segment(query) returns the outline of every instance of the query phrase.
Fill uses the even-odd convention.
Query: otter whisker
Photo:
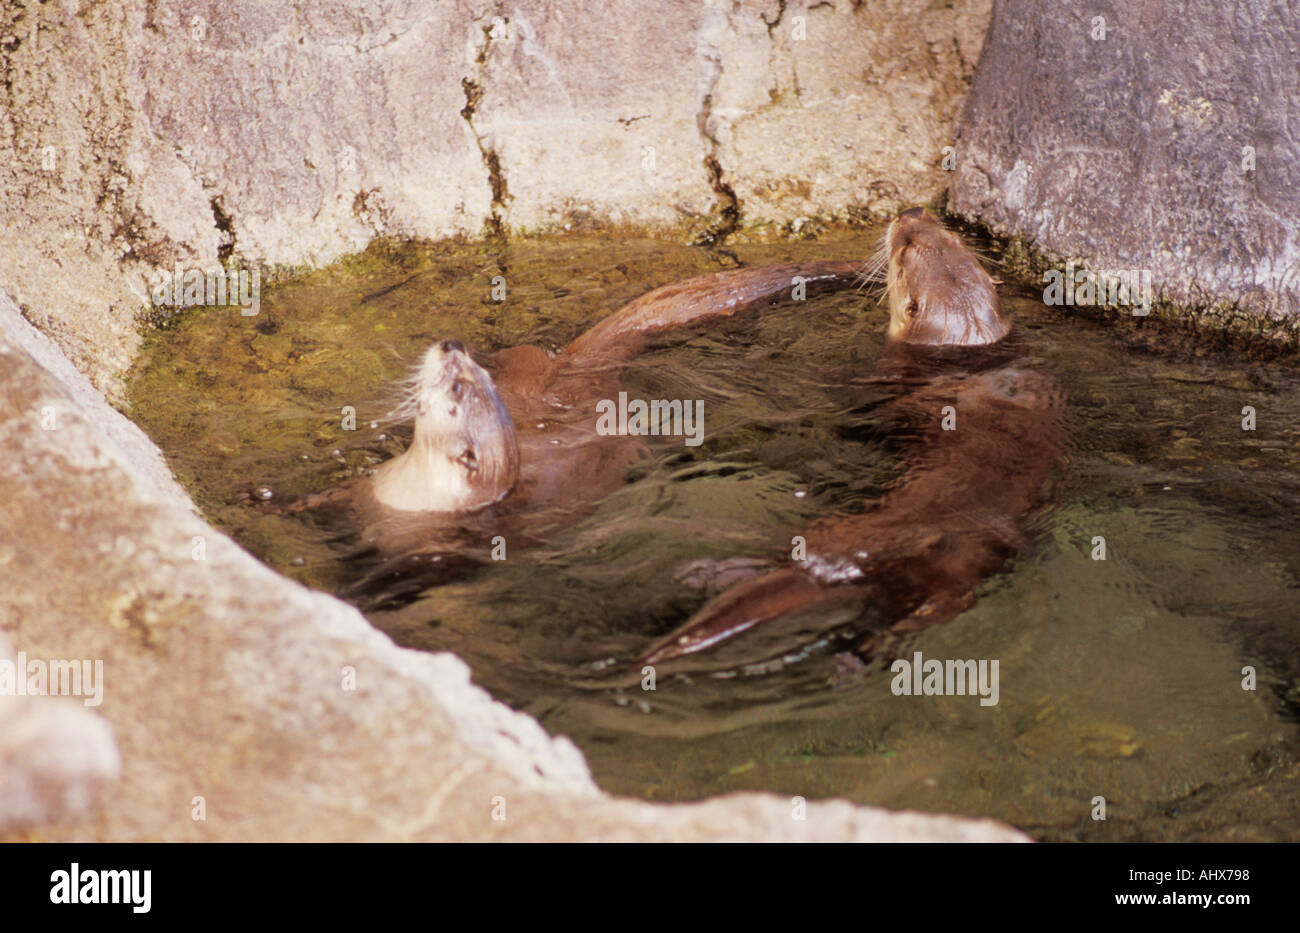
[[[864,264],[858,275],[859,288],[865,288],[882,282],[889,263],[890,252],[887,232],[880,239],[874,252]]]

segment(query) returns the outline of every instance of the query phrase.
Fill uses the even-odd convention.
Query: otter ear
[[[466,447],[460,455],[456,458],[456,462],[469,471],[474,471],[478,469],[478,459],[476,453],[472,447]]]

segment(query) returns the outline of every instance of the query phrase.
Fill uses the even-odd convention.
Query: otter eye
[[[468,470],[473,470],[477,469],[477,457],[472,448],[466,448],[458,458],[456,462],[460,464]]]
[[[453,382],[450,390],[453,397],[458,401],[462,399],[465,389],[464,381],[457,377]]]
[[[906,309],[906,314],[910,317],[915,317],[919,310],[919,303],[914,299],[910,299]]]

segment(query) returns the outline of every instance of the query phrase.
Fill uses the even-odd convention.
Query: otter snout
[[[887,285],[890,320],[887,334],[893,340],[922,345],[974,346],[993,344],[1009,334],[1011,323],[1002,313],[994,282],[961,239],[919,206],[900,213],[887,230],[887,244],[889,251]]]
[[[914,207],[900,213],[891,223],[888,229],[888,244],[892,259],[894,255],[924,236],[949,233],[941,223],[922,208]]]

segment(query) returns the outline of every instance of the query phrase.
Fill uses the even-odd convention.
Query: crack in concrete
[[[780,36],[776,31],[783,21],[788,8],[786,0],[778,0],[779,4],[776,19],[770,20],[761,12],[757,15],[767,30],[769,39],[768,56],[768,69],[772,84],[767,90],[768,102],[734,120],[732,124],[733,129],[742,122],[781,103],[784,96],[780,74],[779,62],[783,53],[789,60],[789,70],[791,74],[796,99],[801,97],[797,72],[793,56],[787,44],[781,41]]]
[[[490,145],[474,125],[474,118],[483,96],[482,80],[493,38],[493,29],[497,22],[510,23],[497,5],[491,19],[485,23],[479,19],[478,24],[483,34],[483,41],[475,56],[476,76],[462,78],[461,84],[464,91],[466,104],[459,113],[469,127],[488,173],[488,181],[491,192],[491,210],[484,222],[488,237],[499,239],[508,237],[509,231],[503,216],[510,195],[505,177],[501,167],[500,157],[494,146]]]
[[[217,252],[218,261],[224,264],[234,253],[236,241],[235,227],[233,216],[226,210],[221,195],[214,195],[209,201],[213,214],[215,226],[221,235],[219,241]]]
[[[776,19],[769,21],[760,10],[759,17],[764,22],[770,37],[774,37],[774,30],[781,24],[787,9],[787,0],[777,0],[778,4]]]
[[[713,246],[722,244],[739,227],[741,217],[740,202],[732,187],[724,179],[724,172],[716,154],[716,140],[713,149],[705,158],[704,162],[711,189],[720,197],[713,215],[714,221],[710,228],[702,233],[693,241],[693,245]]]
[[[732,187],[724,181],[725,175],[719,157],[721,143],[713,127],[713,97],[721,78],[723,68],[721,42],[722,36],[730,26],[730,15],[718,0],[711,0],[696,32],[696,53],[702,60],[703,69],[699,79],[699,107],[696,118],[698,131],[707,148],[703,162],[711,189],[718,197],[708,228],[693,240],[693,245],[713,246],[722,244],[740,226],[741,204]]]

